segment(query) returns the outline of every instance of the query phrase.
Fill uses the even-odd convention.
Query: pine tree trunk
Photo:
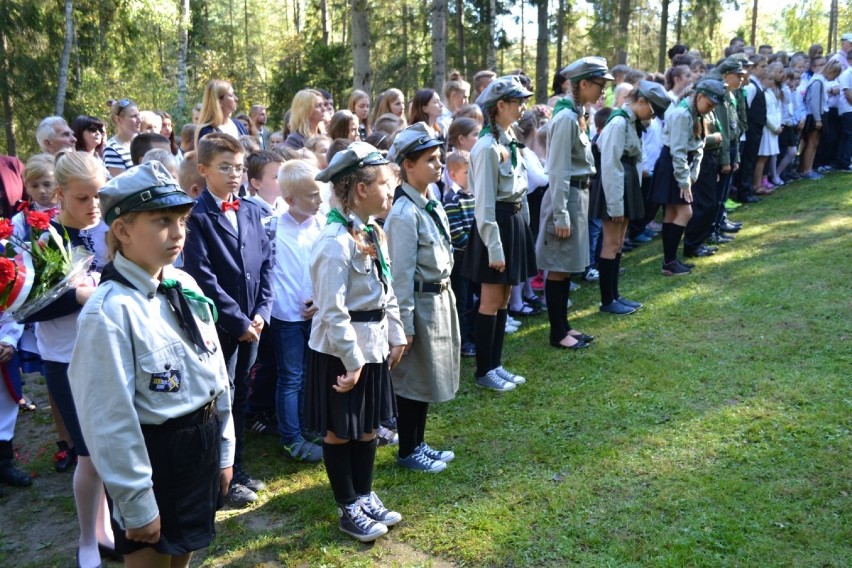
[[[187,62],[188,40],[188,30],[190,19],[190,0],[180,0],[180,19],[178,25],[178,40],[177,85],[178,89],[177,98],[177,114],[183,117],[186,109],[187,89]]]
[[[14,124],[14,116],[13,101],[11,95],[11,87],[10,83],[12,70],[8,55],[6,30],[9,29],[8,23],[7,0],[0,0],[0,97],[2,95],[4,115],[4,126],[6,137],[6,154],[13,156],[17,156],[16,140]]]
[[[753,5],[752,15],[751,30],[751,45],[755,46],[756,42],[757,15],[758,13],[758,0],[754,0]]]
[[[54,110],[55,115],[60,116],[63,114],[67,91],[68,73],[68,69],[73,38],[73,0],[65,0],[65,39],[60,61],[58,79],[58,87]]]
[[[496,72],[497,66],[495,41],[496,39],[495,27],[496,17],[496,0],[488,0],[487,30],[486,45],[486,68]]]
[[[462,74],[466,76],[467,72],[467,56],[465,44],[464,13],[464,0],[457,0],[456,4],[457,20],[457,31],[459,50],[461,57],[461,68]]]
[[[617,45],[616,48],[616,60],[617,64],[627,64],[627,48],[629,37],[629,23],[631,11],[631,0],[619,0]]]
[[[447,0],[432,0],[431,5],[431,27],[432,65],[432,88],[441,95],[443,92],[447,74],[446,55],[447,19]]]
[[[368,0],[351,0],[351,25],[353,72],[353,87],[370,93],[371,74],[369,52],[370,33],[369,24],[369,9]]]
[[[322,40],[324,45],[328,46],[329,42],[329,12],[327,2],[327,0],[320,0],[321,16]]]
[[[535,97],[537,102],[544,103],[547,101],[548,93],[548,67],[549,27],[548,14],[549,0],[537,0],[537,14],[538,30],[536,52],[536,68],[535,75],[536,79],[535,90]]]
[[[565,30],[566,8],[565,4],[567,0],[558,0],[557,25],[557,42],[556,65],[557,72],[559,71],[564,67],[563,60],[563,44],[565,37]]]
[[[667,53],[667,42],[668,20],[669,0],[662,0],[662,4],[659,39],[658,66],[658,72],[663,73],[667,67],[666,63]]]

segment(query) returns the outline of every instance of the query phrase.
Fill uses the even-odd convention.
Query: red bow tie
[[[240,207],[240,201],[237,199],[229,202],[223,201],[221,205],[221,211],[226,212],[229,210],[238,211]]]

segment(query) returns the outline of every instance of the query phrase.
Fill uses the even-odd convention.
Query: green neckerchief
[[[511,160],[513,168],[517,167],[518,159],[518,150],[524,148],[526,146],[515,139],[510,139],[508,145],[510,149],[511,153]],[[490,125],[488,125],[480,130],[479,138],[480,138],[487,134],[493,134],[493,130]]]
[[[439,203],[435,200],[428,200],[425,209],[429,215],[430,215],[445,239],[446,239],[447,243],[451,244],[451,239],[449,235],[446,231],[440,217],[437,212],[436,207]]]
[[[566,97],[558,100],[555,106],[553,111],[551,120],[555,118],[558,113],[565,109],[569,109],[579,116],[581,115],[577,110],[572,100]],[[587,119],[585,132],[588,138],[590,135],[590,127],[589,122]]]
[[[363,230],[366,234],[370,242],[374,247],[376,251],[377,260],[381,270],[382,280],[387,279],[388,283],[393,281],[390,269],[388,265],[373,226],[365,224]],[[347,219],[335,208],[330,210],[327,216],[327,224],[336,223],[340,223],[347,227],[351,227],[352,223]]]
[[[610,121],[616,117],[621,117],[625,119],[629,126],[630,120],[630,115],[625,110],[621,109],[614,109],[607,120],[605,126],[609,124]],[[635,126],[637,133],[640,139],[646,130],[646,129],[643,123],[637,119],[635,122]]]
[[[697,112],[697,110],[694,114],[689,104],[688,98],[684,98],[679,102],[678,107],[684,108],[688,110],[694,121],[698,120],[700,125],[701,135],[700,137],[703,142],[706,135],[706,131],[703,119]]]
[[[165,279],[161,281],[162,288],[166,289],[179,288],[182,294],[194,308],[198,308],[196,311],[200,316],[203,321],[207,322],[208,320],[206,316],[207,312],[206,308],[208,305],[212,313],[214,322],[218,321],[218,312],[213,300],[190,289],[182,287],[178,281],[173,279]]]

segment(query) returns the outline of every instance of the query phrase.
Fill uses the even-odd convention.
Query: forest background
[[[330,90],[341,107],[354,86],[368,90],[374,96],[390,86],[402,89],[408,99],[417,89],[427,86],[441,90],[449,70],[458,69],[469,79],[481,68],[503,73],[522,68],[533,79],[538,102],[549,96],[554,71],[580,56],[596,53],[643,70],[664,70],[666,48],[679,42],[701,51],[710,62],[718,59],[734,34],[757,46],[766,43],[792,53],[820,42],[828,53],[838,48],[838,36],[852,29],[852,8],[847,0],[604,0],[595,2],[576,0],[5,0],[0,0],[0,95],[3,105],[0,153],[27,157],[37,150],[34,132],[41,118],[55,113],[71,119],[81,114],[108,116],[107,99],[129,97],[142,108],[170,111],[177,125],[186,122],[206,83],[214,77],[231,80],[244,112],[253,104],[265,104],[270,110],[270,126],[278,128],[295,92],[308,85]]]

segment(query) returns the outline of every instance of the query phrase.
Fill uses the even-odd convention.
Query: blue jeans
[[[289,322],[272,318],[270,327],[273,337],[277,367],[276,406],[279,433],[282,444],[289,445],[301,439],[304,416],[303,410],[304,398],[304,385],[308,362],[308,344],[311,328],[311,321]]]
[[[590,216],[588,220],[589,244],[590,248],[590,263],[589,267],[596,267],[602,244],[601,236],[602,232],[602,221]]]

